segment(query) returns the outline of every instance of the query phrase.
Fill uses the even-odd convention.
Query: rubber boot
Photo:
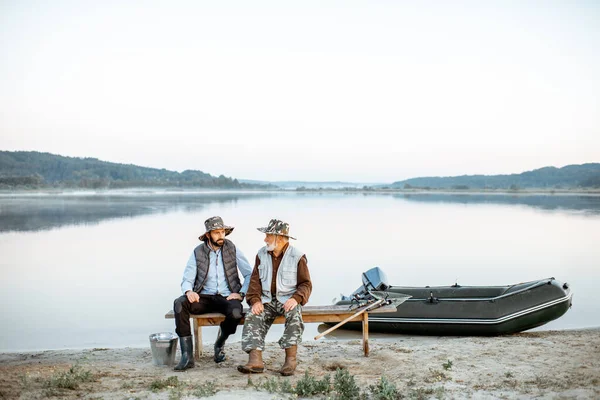
[[[250,351],[249,356],[249,362],[245,365],[240,365],[237,367],[238,371],[246,374],[251,373],[262,373],[264,370],[264,364],[262,358],[262,351],[254,349]]]
[[[193,336],[187,336],[185,337],[180,337],[181,359],[178,365],[173,369],[176,371],[183,371],[190,368],[194,367],[193,340]]]
[[[297,352],[297,345],[295,345],[285,349],[286,356],[285,357],[285,361],[283,365],[280,370],[281,375],[285,376],[289,376],[293,375],[297,365],[297,358],[296,360]]]
[[[219,363],[225,361],[226,357],[224,352],[223,349],[226,341],[229,336],[230,335],[225,335],[223,334],[221,329],[219,329],[219,331],[218,336],[214,345],[214,359],[215,363]]]

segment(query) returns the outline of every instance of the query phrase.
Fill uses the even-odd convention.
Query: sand
[[[217,392],[211,399],[270,399],[295,398],[290,394],[270,392],[256,389],[268,380],[280,383],[287,379],[293,386],[306,372],[320,379],[327,374],[334,375],[336,368],[346,368],[366,395],[371,394],[367,386],[377,384],[383,375],[395,385],[402,398],[495,399],[556,399],[600,399],[600,329],[534,332],[497,337],[446,337],[390,336],[384,339],[371,339],[371,357],[363,357],[359,340],[330,340],[306,342],[299,346],[299,363],[296,375],[285,378],[276,373],[283,361],[284,352],[271,342],[264,353],[267,372],[250,376],[254,385],[248,385],[248,375],[239,374],[235,367],[246,362],[247,356],[239,350],[239,342],[227,343],[227,361],[217,365],[206,351],[194,368],[182,373],[175,372],[170,368],[153,366],[150,348],[67,350],[0,354],[0,399],[78,398],[89,399],[191,399],[207,393],[200,391],[212,384]],[[57,388],[56,378],[75,365],[75,372],[86,376],[88,380],[71,389]],[[180,386],[151,391],[151,383],[176,376]]]

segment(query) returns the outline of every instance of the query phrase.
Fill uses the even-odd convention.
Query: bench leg
[[[363,312],[362,326],[363,340],[363,344],[364,356],[367,357],[369,356],[369,345],[368,341],[369,337],[368,318],[368,314],[366,311],[364,314]]]
[[[199,325],[198,320],[194,317],[193,322],[194,333],[195,339],[194,354],[195,360],[199,360],[202,353],[203,348],[202,347],[202,326]]]

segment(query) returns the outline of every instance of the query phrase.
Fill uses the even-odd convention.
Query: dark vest
[[[236,248],[234,244],[227,239],[224,239],[224,243],[221,250],[226,279],[230,290],[233,293],[238,293],[242,286],[241,285],[237,269],[236,252]],[[202,243],[194,249],[197,267],[197,272],[193,290],[199,294],[207,278],[210,259],[209,254],[211,250],[209,246],[204,243]]]

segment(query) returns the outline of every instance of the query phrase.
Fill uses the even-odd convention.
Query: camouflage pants
[[[265,303],[263,312],[258,315],[254,315],[250,310],[246,313],[242,336],[242,349],[248,353],[252,350],[264,350],[264,342],[268,331],[276,317],[281,315],[285,315],[285,324],[284,333],[278,342],[282,350],[301,343],[304,326],[302,318],[301,307],[299,304],[292,310],[285,312],[281,303],[274,298],[270,303]]]

